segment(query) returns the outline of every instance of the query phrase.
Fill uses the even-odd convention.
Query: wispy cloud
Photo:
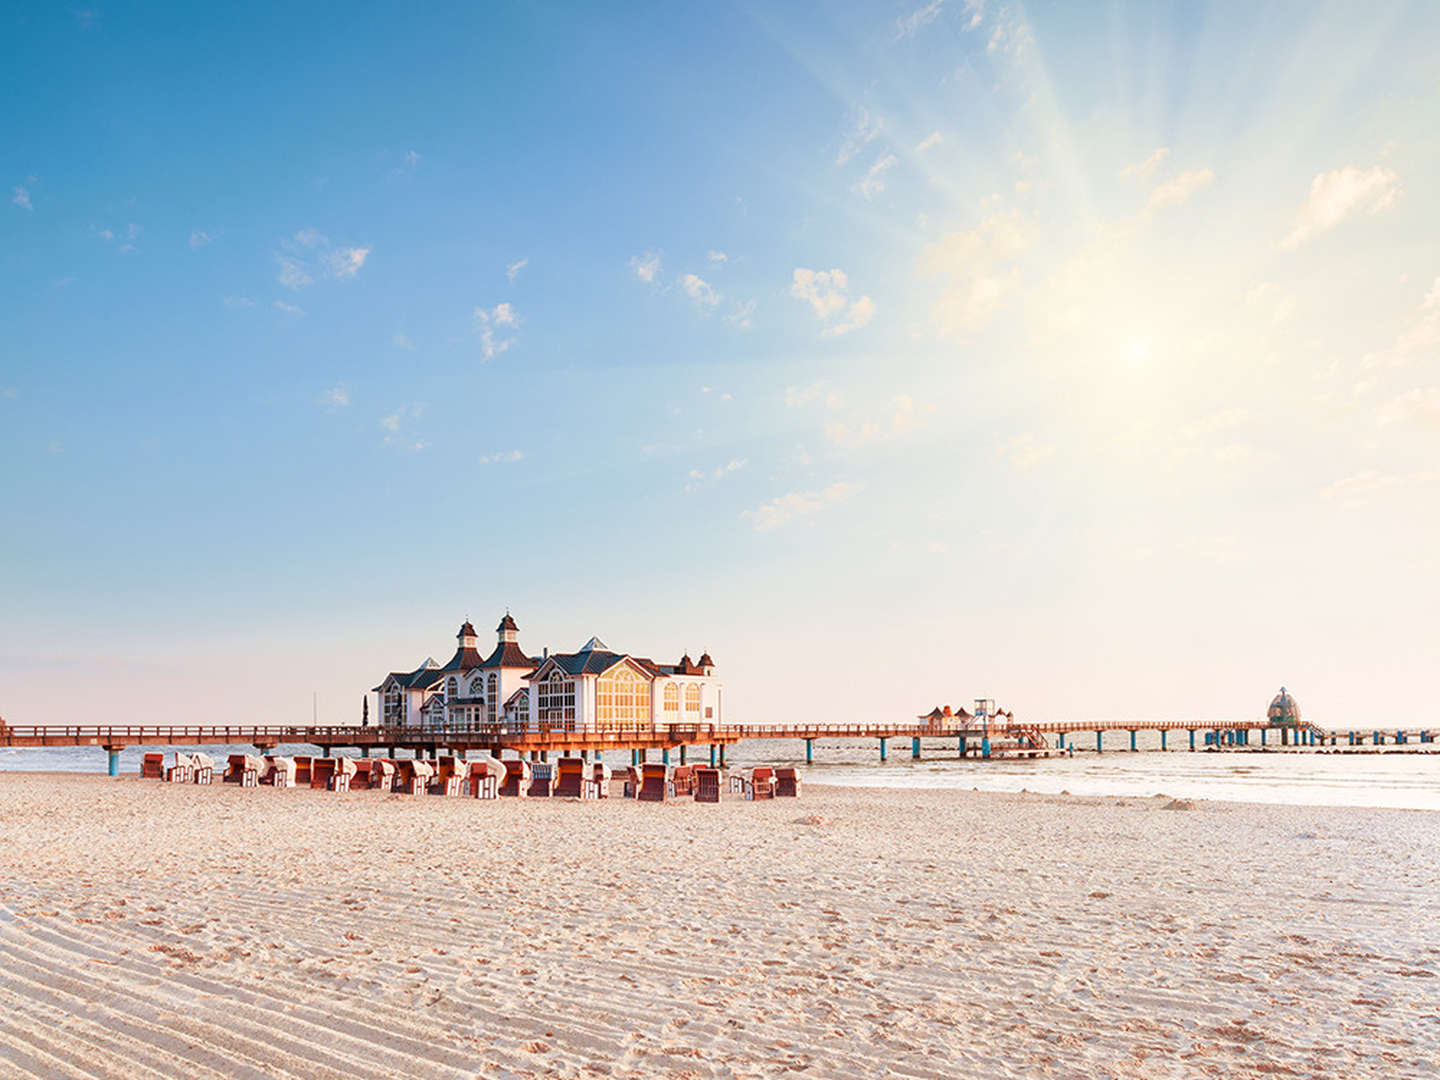
[[[1012,465],[1019,469],[1028,469],[1054,455],[1056,450],[1053,445],[1041,442],[1032,433],[1026,432],[1009,440],[999,448],[999,453],[1010,461]]]
[[[728,262],[728,256],[724,251],[714,250],[710,250],[707,254],[707,260],[713,263],[718,263],[722,264]]]
[[[869,419],[858,422],[831,421],[825,425],[825,437],[835,445],[852,449],[889,441],[921,426],[921,416],[912,397],[902,393],[892,398],[890,416],[880,421]]]
[[[236,309],[253,307],[255,304],[255,300],[249,297],[231,295],[223,298],[223,302],[226,307]]]
[[[528,256],[507,265],[506,270],[506,276],[509,281],[513,282],[518,274],[529,264]]]
[[[791,291],[792,296],[807,302],[811,305],[817,318],[825,320],[843,307],[846,301],[845,294],[848,286],[847,277],[843,270],[816,271],[808,268],[796,268],[793,272]]]
[[[932,309],[932,318],[941,337],[965,336],[988,322],[1004,297],[1020,285],[1021,271],[1013,262],[1030,245],[1033,227],[1016,212],[994,215],[972,231],[951,233],[925,248],[917,267],[922,276],[942,278],[946,282],[942,294]]]
[[[392,344],[401,349],[407,351],[414,351],[416,347],[413,341],[404,332],[396,332],[392,337]]]
[[[379,426],[385,433],[382,440],[382,445],[410,452],[418,452],[428,448],[428,442],[411,434],[410,427],[423,416],[424,406],[420,404],[406,404],[380,419]]]
[[[487,361],[509,349],[515,340],[513,336],[501,338],[496,331],[500,329],[515,329],[520,325],[520,318],[510,303],[503,302],[488,310],[482,307],[475,308],[474,313],[475,328],[480,337],[483,357]]]
[[[680,284],[685,293],[693,300],[705,307],[713,307],[719,303],[722,298],[705,280],[692,273],[687,273],[681,277]]]
[[[323,391],[318,398],[317,401],[332,411],[348,406],[351,400],[348,390],[342,385],[337,385]]]
[[[796,408],[822,401],[830,408],[838,407],[842,400],[839,394],[822,379],[803,386],[788,386],[784,392],[784,402],[787,407]]]
[[[1385,473],[1373,469],[1361,471],[1333,482],[1321,489],[1321,496],[1327,500],[1353,499],[1389,490],[1406,489],[1435,485],[1440,482],[1440,472],[1422,471],[1403,474]]]
[[[870,323],[876,313],[876,305],[869,296],[865,295],[850,304],[841,320],[825,328],[822,333],[826,336],[840,336],[862,328]]]
[[[1370,369],[1381,366],[1396,367],[1406,365],[1432,352],[1440,353],[1440,277],[1437,278],[1407,326],[1403,329],[1393,344],[1386,349],[1365,356],[1363,366]]]
[[[19,395],[19,391],[13,387],[0,388],[0,398],[11,400],[17,399]]]
[[[1280,243],[1283,248],[1294,249],[1311,237],[1334,227],[1353,214],[1360,213],[1374,214],[1394,204],[1402,193],[1398,175],[1393,170],[1377,165],[1366,170],[1349,164],[1342,168],[1317,175],[1312,182],[1306,202],[1302,205],[1291,231]]]
[[[288,315],[295,316],[303,316],[307,313],[297,305],[291,304],[277,298],[274,302],[274,307]]]
[[[1440,431],[1440,386],[1414,388],[1398,395],[1382,408],[1380,418],[1382,423],[1401,421],[1413,423],[1428,428]]]
[[[885,173],[897,163],[898,159],[894,154],[885,154],[874,162],[865,175],[855,186],[854,190],[866,198],[869,199],[885,190]]]
[[[859,485],[844,481],[838,481],[821,490],[791,492],[774,498],[756,509],[742,511],[742,518],[749,520],[756,531],[768,531],[813,515],[831,506],[848,500],[860,489]]]
[[[918,154],[924,153],[942,144],[943,138],[939,131],[934,131],[914,147],[914,152]]]
[[[33,212],[33,207],[30,190],[23,186],[14,186],[11,203],[23,210]]]
[[[879,118],[872,118],[868,111],[862,110],[850,131],[846,134],[836,158],[835,165],[840,166],[847,163],[879,134],[883,125]]]
[[[353,279],[366,263],[372,249],[368,247],[332,245],[328,239],[316,229],[306,227],[282,242],[276,256],[279,267],[277,278],[280,284],[294,291],[305,288],[322,279]]]
[[[1119,170],[1118,176],[1123,178],[1135,176],[1147,178],[1154,174],[1171,154],[1170,147],[1159,147],[1143,160],[1129,165]]]
[[[199,230],[194,230],[190,233],[188,242],[191,249],[198,249],[207,245],[213,241],[213,237],[206,232]]]
[[[638,279],[646,283],[654,283],[661,270],[661,254],[654,252],[647,252],[643,255],[636,255],[631,258],[629,264]]]
[[[726,321],[740,330],[748,330],[752,328],[752,317],[756,309],[756,302],[753,298],[733,305],[731,312],[726,316]]]
[[[496,451],[492,453],[481,455],[478,460],[479,464],[484,465],[510,463],[516,463],[524,459],[524,454],[519,448],[507,451]]]
[[[912,12],[896,20],[896,40],[902,40],[913,35],[922,28],[938,19],[946,7],[947,0],[930,0],[926,4]],[[964,0],[960,5],[966,17],[964,29],[968,31],[976,29],[983,23],[985,0]]]
[[[718,481],[744,468],[748,463],[748,459],[742,458],[733,458],[724,464],[708,470],[693,467],[688,474],[688,481],[684,490],[689,491],[696,490],[702,483]]]
[[[1164,207],[1181,205],[1197,192],[1213,183],[1215,175],[1210,168],[1183,170],[1175,176],[1157,185],[1151,192],[1143,212],[1147,216]]]

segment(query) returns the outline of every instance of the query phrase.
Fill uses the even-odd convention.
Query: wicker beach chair
[[[557,797],[582,798],[584,794],[585,763],[580,757],[567,757],[559,758],[555,764],[555,773],[553,795]]]
[[[354,771],[349,780],[349,788],[357,790],[364,790],[372,786],[372,772],[374,761],[368,758],[352,759]]]
[[[695,802],[710,802],[717,803],[721,801],[721,783],[720,772],[718,768],[699,766],[694,768],[694,786],[693,795]]]
[[[243,787],[254,787],[258,785],[261,763],[255,756],[247,754],[233,754],[228,756],[226,769],[221,782],[236,783]]]
[[[192,779],[195,784],[210,785],[213,781],[214,760],[208,755],[199,752],[191,754],[192,772]]]
[[[327,790],[330,786],[330,782],[336,771],[336,763],[334,758],[316,758],[311,761],[309,788],[316,790]]]
[[[140,776],[144,778],[163,780],[165,771],[164,753],[147,753],[142,756]]]
[[[554,774],[554,766],[547,762],[532,762],[531,767],[531,779],[527,797],[549,797],[552,793]]]
[[[680,765],[672,768],[671,779],[674,796],[693,795],[694,767],[689,765]]]
[[[524,797],[528,795],[531,777],[531,763],[524,758],[505,759],[503,763],[506,771],[498,793],[501,797]]]
[[[329,782],[329,790],[336,792],[348,792],[351,788],[353,778],[358,772],[356,760],[348,757],[340,757],[335,759],[335,766]]]
[[[299,786],[309,786],[311,782],[312,767],[314,759],[310,756],[296,755],[293,759],[295,766],[294,785]]]
[[[640,789],[642,780],[641,767],[637,765],[623,767],[621,775],[624,782],[622,792],[623,796],[627,798],[636,798]]]
[[[791,767],[780,767],[775,769],[774,776],[774,792],[777,797],[798,797],[800,793],[801,778],[798,769]]]
[[[640,767],[641,773],[640,785],[636,796],[639,801],[663,801],[667,798],[674,798],[675,790],[670,767],[662,763],[646,763]]]
[[[434,776],[428,786],[429,793],[444,796],[457,796],[461,794],[469,771],[469,764],[463,759],[453,755],[445,755],[438,759]]]
[[[175,763],[166,769],[164,778],[167,783],[191,783],[193,768],[190,755],[176,751],[175,756]]]
[[[386,792],[393,792],[397,773],[396,762],[390,759],[373,759],[370,770],[371,788]]]
[[[469,789],[472,797],[484,799],[498,798],[500,786],[506,775],[506,767],[504,762],[488,754],[480,760],[470,763],[469,782]]]
[[[402,793],[416,795],[427,793],[429,783],[435,773],[435,768],[430,762],[417,758],[415,759],[400,759],[397,763],[398,782],[395,789]]]
[[[596,761],[592,766],[582,791],[582,797],[600,799],[609,797],[612,774],[611,768],[602,761]]]
[[[297,786],[298,766],[297,761],[293,758],[281,755],[274,755],[265,757],[260,780],[277,788],[292,788]]]
[[[752,769],[750,777],[746,780],[744,792],[746,800],[767,799],[773,799],[775,795],[775,770],[770,767],[757,767]]]

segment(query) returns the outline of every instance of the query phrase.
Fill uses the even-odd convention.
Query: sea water
[[[807,766],[802,740],[750,740],[726,749],[727,764],[745,767],[761,764],[802,766],[806,783],[867,787],[947,789],[1147,797],[1159,795],[1228,801],[1440,810],[1440,753],[1340,753],[1318,748],[1308,750],[1190,751],[1186,732],[1171,732],[1168,752],[1158,752],[1158,735],[1141,732],[1138,752],[1130,752],[1128,732],[1109,732],[1103,753],[1095,753],[1093,732],[1076,736],[1077,750],[1073,756],[1035,760],[960,760],[956,739],[923,739],[921,759],[912,759],[909,738],[889,740],[887,761],[880,761],[878,739],[817,738],[813,763]],[[98,748],[0,749],[0,770],[106,772],[107,753]],[[210,747],[197,748],[131,747],[120,753],[121,773],[138,774],[142,752],[201,749],[221,764],[229,753],[256,752],[252,747]],[[708,746],[691,747],[687,756],[691,763],[709,762]],[[629,751],[610,751],[606,758],[614,768],[629,763]],[[282,753],[320,755],[318,747],[297,745],[280,748]],[[679,752],[671,751],[670,761],[678,764]]]

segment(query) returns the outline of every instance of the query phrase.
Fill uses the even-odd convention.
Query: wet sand
[[[167,785],[130,778],[0,772],[0,1076],[591,1077],[997,1077],[1402,1077],[1440,1073],[1440,814],[1199,802],[1191,810],[1165,809],[1170,800],[807,787],[800,800],[712,805],[456,799]]]

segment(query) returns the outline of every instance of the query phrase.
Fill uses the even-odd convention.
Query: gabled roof
[[[521,687],[509,696],[504,703],[504,707],[508,708],[522,698],[528,698],[529,687]]]
[[[660,673],[658,668],[648,660],[598,649],[587,649],[573,654],[550,654],[527,678],[536,679],[552,664],[568,675],[602,674],[624,661],[629,660],[643,673],[651,678]]]
[[[378,692],[393,678],[402,689],[427,689],[437,684],[442,679],[442,669],[434,665],[434,660],[427,660],[426,664],[412,672],[392,672],[374,689]]]
[[[483,666],[484,662],[475,648],[462,646],[458,648],[449,662],[440,669],[447,672],[458,671],[466,671]]]

